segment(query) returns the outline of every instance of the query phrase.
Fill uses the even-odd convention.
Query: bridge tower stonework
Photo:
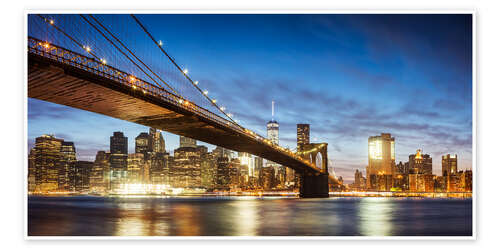
[[[329,189],[328,166],[327,143],[308,143],[310,144],[305,144],[300,147],[298,152],[303,158],[308,159],[311,163],[315,164],[319,153],[321,156],[321,166],[316,166],[321,168],[321,172],[315,172],[306,170],[305,169],[301,175],[300,188],[300,197],[305,198],[322,198],[329,197]]]

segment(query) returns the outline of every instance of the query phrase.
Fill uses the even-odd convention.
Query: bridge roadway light
[[[158,42],[159,47],[160,46],[164,45],[163,44],[163,43],[160,39]]]
[[[199,82],[198,81],[194,81],[194,84],[197,85],[198,85]]]
[[[215,103],[218,101],[216,99],[212,99],[212,102]]]
[[[49,22],[52,26],[54,24],[54,20],[51,19]]]
[[[204,93],[202,94],[207,95],[208,94],[208,90],[206,90],[202,92]]]
[[[187,68],[183,70],[183,73],[186,74],[188,73],[188,69]]]

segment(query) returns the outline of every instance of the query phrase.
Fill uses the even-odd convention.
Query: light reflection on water
[[[391,198],[377,197],[368,197],[361,200],[359,209],[360,225],[360,230],[362,235],[379,236],[386,236],[391,235],[392,223],[391,224],[392,212],[393,212],[395,203],[391,202]]]
[[[307,235],[347,236],[358,235],[378,236],[389,235],[472,235],[472,199],[375,198],[339,198],[317,199],[238,197],[139,197],[29,197],[28,208],[28,235],[35,235],[146,236],[150,235],[159,236],[186,236],[213,235],[218,236],[231,235],[235,236],[284,235],[298,236]]]

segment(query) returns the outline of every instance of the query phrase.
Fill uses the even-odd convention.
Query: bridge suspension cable
[[[55,25],[53,20],[49,20],[49,19],[39,14],[36,14],[36,16],[37,16],[43,20],[45,22],[56,29],[58,31],[68,38],[73,42],[79,47],[84,49],[97,60],[100,61],[100,59],[94,52],[93,53],[87,45],[87,47],[85,46],[63,30],[56,25]]]
[[[96,30],[112,45],[121,53],[128,59],[140,70],[154,82],[155,82],[158,87],[160,87],[160,84],[150,75],[146,72],[134,61],[124,52],[112,41],[104,34],[103,34],[101,30],[100,30],[85,17],[81,14],[80,15],[82,18],[83,19]]]
[[[165,81],[157,74],[146,64],[139,58],[118,38],[98,20],[91,14],[89,14],[90,18],[95,22],[104,30],[111,36],[126,50],[138,61],[145,67],[165,85],[177,95],[181,97],[182,97],[176,90]],[[149,76],[152,80],[160,86],[155,80],[151,77],[124,52],[109,39],[105,36],[101,30],[93,24],[82,14],[79,15],[95,29],[107,40],[120,52],[126,57],[144,73]]]
[[[162,52],[182,74],[191,84],[194,87],[198,90],[200,94],[206,98],[215,108],[226,116],[231,122],[240,127],[243,129],[245,129],[235,121],[230,113],[225,112],[225,110],[223,107],[219,107],[216,102],[215,99],[211,99],[206,91],[204,91],[198,86],[198,82],[193,81],[187,74],[187,71],[182,69],[168,53],[164,50],[162,45],[159,43],[142,23],[134,14],[130,14],[131,16],[142,29],[154,43]]]

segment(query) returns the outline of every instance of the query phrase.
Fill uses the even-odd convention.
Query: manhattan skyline
[[[363,170],[367,163],[367,137],[383,132],[392,133],[396,140],[396,162],[405,161],[419,148],[433,157],[433,171],[438,174],[441,168],[440,155],[450,153],[459,155],[458,169],[472,168],[472,17],[468,15],[288,15],[267,16],[247,15],[242,16],[226,15],[138,15],[165,43],[179,62],[186,64],[191,74],[203,84],[248,128],[265,136],[265,125],[271,118],[271,100],[276,102],[275,118],[280,124],[280,145],[294,149],[296,144],[296,123],[311,123],[311,142],[329,142],[329,157],[338,176],[350,182],[355,169]],[[93,160],[97,150],[109,150],[109,137],[113,131],[123,131],[129,139],[129,150],[133,148],[132,138],[146,131],[147,127],[84,111],[28,98],[28,142],[30,149],[36,136],[48,133],[75,143],[79,160]],[[178,147],[178,136],[164,132],[168,151]]]

